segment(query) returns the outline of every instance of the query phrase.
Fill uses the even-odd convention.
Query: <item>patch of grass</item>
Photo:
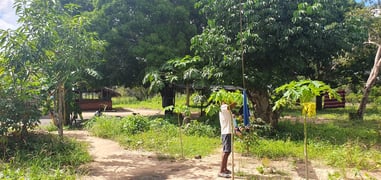
[[[108,117],[102,116],[100,117],[95,117],[87,122],[86,127],[87,128],[96,136],[104,138],[112,139],[113,137],[117,136],[122,133],[122,124],[119,118],[115,117]]]
[[[0,179],[75,179],[79,172],[77,170],[80,165],[85,163],[90,162],[91,158],[87,151],[87,145],[68,139],[61,140],[56,135],[37,133],[33,134],[30,134],[25,140],[21,141],[17,138],[13,137],[9,137],[6,147],[0,155],[2,163],[0,163]]]
[[[163,109],[162,104],[162,100],[160,94],[158,94],[144,101],[140,101],[138,100],[134,97],[116,97],[112,98],[113,106],[113,108],[125,108],[146,109]],[[176,105],[185,104],[186,102],[186,95],[184,94],[177,93],[175,97],[176,102],[175,103]],[[191,100],[189,105],[192,112],[199,112],[200,108]]]
[[[342,145],[350,140],[354,140],[358,139],[362,143],[369,145],[374,144],[381,143],[381,140],[377,128],[378,130],[377,121],[370,121],[355,123],[351,121],[338,121],[334,122],[320,124],[308,123],[308,138],[315,141],[327,141],[334,145]],[[289,139],[293,141],[302,141],[304,136],[303,133],[303,123],[295,123],[288,121],[281,121],[278,125],[278,131],[275,138],[284,140]]]
[[[49,132],[57,131],[58,130],[57,126],[53,125],[55,124],[50,123],[49,124],[44,126],[40,126],[41,129],[44,130],[48,131]]]
[[[142,131],[132,133],[127,129],[132,127],[124,125],[122,124],[129,124],[132,120],[128,117],[118,120],[108,117],[101,117],[96,119],[94,125],[89,129],[93,134],[101,137],[105,137],[116,140],[125,147],[132,149],[143,149],[160,153],[169,155],[175,157],[180,157],[181,153],[181,149],[178,128],[178,126],[170,123],[166,120],[161,118],[153,119],[149,119],[149,128],[142,128]],[[215,137],[214,138],[195,135],[196,136],[183,134],[184,157],[193,157],[197,155],[205,156],[211,153],[219,146],[220,142],[219,138]],[[145,117],[140,117],[143,118],[149,118]]]
[[[138,100],[134,97],[120,97],[112,98],[113,103],[113,107],[116,108],[122,107],[137,108],[156,109],[162,109],[161,98],[161,97],[158,93],[158,95],[144,101],[140,101]]]

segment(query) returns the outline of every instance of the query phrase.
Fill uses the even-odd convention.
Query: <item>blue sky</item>
[[[0,0],[0,29],[16,29],[17,27],[17,17],[13,8],[12,9],[14,1],[15,0]]]

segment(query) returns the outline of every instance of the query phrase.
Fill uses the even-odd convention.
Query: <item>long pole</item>
[[[246,87],[245,78],[245,73],[244,58],[243,41],[243,35],[242,28],[243,30],[242,14],[243,12],[242,3],[241,1],[243,0],[240,0],[240,9],[239,7],[240,11],[239,13],[240,15],[240,41],[241,55],[242,77],[242,81],[243,89],[247,88]]]

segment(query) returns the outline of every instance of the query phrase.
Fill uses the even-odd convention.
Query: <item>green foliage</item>
[[[323,93],[327,92],[328,93],[330,98],[336,98],[339,100],[341,100],[337,92],[332,89],[327,85],[320,81],[305,80],[301,80],[299,81],[293,81],[287,84],[281,86],[275,89],[275,93],[278,94],[283,93],[281,98],[277,101],[275,103],[273,110],[281,108],[282,106],[293,105],[299,100],[302,103],[308,102],[310,101],[317,96],[319,96]]]
[[[348,142],[342,145],[336,149],[332,151],[328,158],[328,164],[334,166],[334,167],[345,168],[349,167],[358,169],[367,170],[371,170],[375,169],[379,166],[379,162],[381,158],[381,155],[375,150],[368,149],[367,145],[361,144],[357,141],[348,141]]]
[[[250,154],[252,154],[256,156],[257,157],[265,157],[273,159],[276,159],[288,157],[301,157],[302,151],[303,153],[303,146],[301,143],[297,143],[292,141],[268,140],[259,140],[257,145],[253,144],[252,145],[249,149],[250,149]],[[243,143],[241,146],[239,146],[242,151],[243,152],[247,151]]]
[[[349,93],[345,98],[346,102],[353,104],[351,105],[356,105],[361,102],[361,99],[362,95],[358,93]]]
[[[123,125],[119,118],[113,117],[109,117],[107,118],[103,116],[99,116],[101,117],[95,117],[88,121],[88,122],[85,126],[96,136],[104,138],[112,138],[116,136],[117,136],[123,132]]]
[[[217,129],[216,128],[198,121],[197,120],[193,120],[189,122],[191,123],[185,125],[184,132],[186,135],[191,136],[210,137],[210,138],[217,137],[219,134]]]
[[[124,96],[120,97],[116,97],[112,99],[113,103],[113,107],[117,108],[118,107],[138,108],[155,109],[159,110],[162,109],[161,96],[158,94],[157,94],[153,96],[144,101],[140,101],[138,100],[134,97],[126,97]]]
[[[197,93],[193,93],[191,96],[192,102],[193,100],[194,105],[202,105],[206,103],[207,101],[206,96],[204,95],[200,95],[200,94],[196,92]]]
[[[120,120],[122,125],[123,133],[125,133],[129,135],[132,135],[144,132],[149,130],[150,126],[149,119],[146,117],[138,115],[134,116],[127,116]]]
[[[88,147],[73,140],[66,139],[62,140],[55,135],[41,134],[30,134],[25,142],[13,137],[10,137],[5,152],[0,153],[2,163],[0,165],[0,179],[75,179],[78,174],[85,173],[78,171],[78,167],[82,164],[90,162],[91,158],[87,151]]]
[[[242,135],[235,136],[242,145],[242,153],[246,154],[250,154],[250,147],[254,147],[259,145],[259,141],[261,137],[265,137],[272,133],[272,128],[262,120],[258,118],[254,120],[251,120],[250,124],[245,126],[242,121],[241,124],[238,120],[243,120],[241,119],[237,119],[237,126],[239,128],[234,130],[237,131]]]
[[[218,113],[220,110],[220,106],[223,102],[229,105],[236,104],[242,104],[243,100],[243,98],[241,92],[238,91],[232,92],[227,91],[223,89],[220,89],[220,90],[213,92],[212,93],[208,99],[208,102],[210,102],[210,104],[206,109],[206,114],[211,115]]]
[[[159,118],[155,118],[151,120],[150,121],[150,129],[155,131],[158,132],[164,131],[168,131],[167,133],[173,132],[172,136],[176,136],[177,132],[176,130],[175,132],[176,126],[167,119]]]
[[[150,68],[158,69],[169,59],[178,57],[182,57],[189,53],[190,40],[193,35],[197,34],[203,22],[193,5],[195,1],[162,1],[140,0],[114,0],[110,1],[97,1],[96,10],[92,14],[92,24],[89,29],[96,31],[100,37],[108,42],[106,53],[104,54],[106,61],[97,69],[106,76],[99,84],[132,86],[139,85],[144,76],[145,72],[151,72]],[[158,84],[150,84],[157,87],[161,85],[157,80]],[[154,92],[155,88],[149,88]]]
[[[190,113],[190,108],[186,105],[175,105],[177,106],[168,107],[168,108],[169,109],[173,109],[173,112],[180,114],[183,114],[185,116],[190,116],[191,112]],[[166,109],[167,109],[167,107],[165,108]]]
[[[322,124],[308,124],[309,132],[309,139],[314,141],[318,141],[323,140],[331,144],[338,145],[344,144],[349,141],[352,141],[357,139],[362,143],[369,145],[381,142],[381,140],[378,136],[376,128],[377,128],[377,123],[369,122],[352,124],[349,122],[336,121],[338,122],[329,122]],[[289,121],[283,121],[279,123],[275,137],[275,138],[285,140],[289,139],[293,141],[301,141],[303,138],[303,123],[293,123]],[[369,123],[369,126],[365,125]]]

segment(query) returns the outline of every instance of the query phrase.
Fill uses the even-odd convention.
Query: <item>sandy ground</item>
[[[99,138],[91,136],[87,131],[65,131],[65,135],[89,143],[89,153],[94,157],[94,161],[81,167],[87,170],[89,175],[78,178],[84,180],[112,180],[116,179],[153,180],[171,179],[176,180],[199,179],[226,179],[217,177],[221,157],[217,149],[212,155],[198,159],[173,160],[169,159],[159,160],[158,155],[151,152],[126,150],[117,143],[113,141]],[[258,172],[257,167],[262,166],[262,161],[255,158],[243,157],[238,153],[234,153],[235,179],[247,179],[239,175],[254,175],[263,179],[269,178],[276,179],[304,179],[304,163],[301,161],[286,160],[282,161],[268,161],[268,175],[262,177]],[[310,179],[316,179],[323,180],[328,179],[328,173],[333,173],[333,170],[321,164],[313,162],[309,167],[309,175]],[[230,156],[229,164],[230,170],[232,166],[231,158]],[[270,174],[269,171],[276,172]]]
[[[116,142],[92,136],[87,131],[79,130],[64,131],[64,135],[89,143],[89,152],[93,158],[92,162],[80,167],[87,172],[87,176],[79,177],[77,179],[88,180],[116,180],[120,179],[145,180],[157,180],[168,179],[177,180],[198,179],[202,180],[217,179],[226,179],[217,177],[221,156],[219,148],[212,155],[205,157],[180,160],[166,159],[159,155],[151,152],[126,150]],[[291,180],[305,179],[305,166],[303,161],[291,159],[276,161],[266,160],[265,164],[267,164],[266,175],[260,175],[257,169],[262,166],[264,161],[260,159],[249,157],[243,157],[238,153],[234,153],[234,170],[235,174],[234,179],[248,179],[239,175],[252,175],[257,177],[253,179],[293,179]],[[328,180],[328,176],[334,172],[339,172],[339,170],[335,170],[326,166],[322,163],[313,161],[309,163],[309,179]],[[126,110],[115,112],[105,112],[106,115],[123,116],[132,114],[153,115],[159,115],[164,113],[156,110],[148,110],[126,109]],[[381,171],[368,173],[376,179],[381,179]],[[84,112],[84,118],[91,118],[95,112]],[[348,179],[361,179],[363,178],[348,176]],[[228,165],[232,169],[231,156]],[[41,120],[45,123],[50,122],[47,120]],[[347,170],[352,174],[351,170]]]

